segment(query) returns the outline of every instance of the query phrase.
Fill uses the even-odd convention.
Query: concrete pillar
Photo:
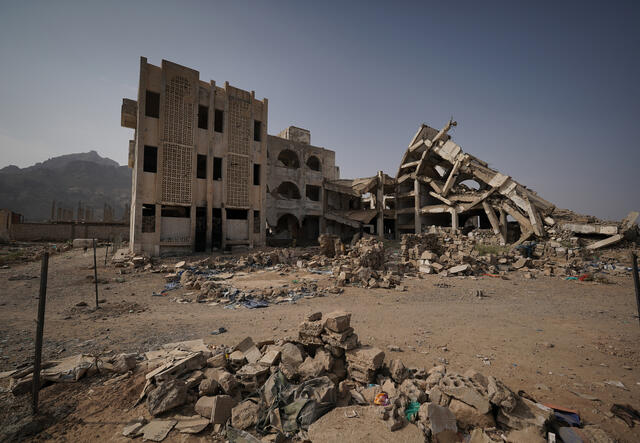
[[[223,206],[221,209],[221,232],[222,230],[221,247],[222,251],[224,251],[226,247],[226,236],[227,238],[226,229],[226,208]]]
[[[451,209],[450,211],[452,220],[451,224],[452,230],[457,231],[459,226],[459,224],[458,213],[454,210],[456,209]]]
[[[499,209],[500,217],[500,227],[502,232],[502,236],[505,240],[505,244],[508,240],[507,239],[507,215],[505,211],[501,208]]]
[[[420,183],[420,182],[416,179],[414,182],[414,190],[415,198],[414,196],[415,207],[414,218],[415,228],[414,232],[419,235],[422,231],[422,219],[420,211],[421,207]]]
[[[207,126],[208,139],[207,160],[207,185],[206,232],[206,251],[213,251],[212,229],[213,223],[212,211],[213,205],[213,168],[214,146],[214,132],[215,110],[215,81],[210,81],[209,112]]]

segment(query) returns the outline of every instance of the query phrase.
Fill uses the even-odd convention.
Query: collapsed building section
[[[376,176],[365,178],[332,180],[324,182],[325,202],[324,210],[328,228],[324,232],[338,235],[344,240],[350,240],[355,235],[367,233],[382,238],[393,238],[395,234],[395,215],[393,203],[393,195],[395,191],[395,179],[379,171]]]
[[[422,125],[410,143],[402,159],[397,176],[396,210],[399,233],[421,233],[424,226],[434,225],[447,226],[456,229],[469,223],[479,227],[489,226],[504,245],[510,237],[508,217],[512,217],[518,226],[516,243],[521,243],[533,235],[545,236],[545,223],[553,226],[553,220],[549,217],[555,206],[510,177],[488,167],[486,163],[463,151],[447,133],[457,123],[451,120],[442,130],[438,131],[426,125]]]

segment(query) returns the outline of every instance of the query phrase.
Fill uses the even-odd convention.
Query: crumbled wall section
[[[233,92],[229,98],[229,142],[226,181],[227,207],[249,207],[249,202],[248,188],[249,184],[249,161],[251,129],[251,97],[248,92],[233,88]]]
[[[162,184],[162,201],[176,203],[190,203],[192,198],[192,164],[194,106],[188,99],[191,94],[191,87],[187,78],[176,76],[167,82],[164,101],[164,125],[163,136],[164,140],[162,165],[163,169]]]

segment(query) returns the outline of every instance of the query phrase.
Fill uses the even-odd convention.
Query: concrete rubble
[[[297,338],[279,339],[256,343],[249,336],[233,346],[208,346],[201,340],[167,344],[133,360],[128,353],[113,358],[112,362],[129,360],[137,363],[128,373],[145,374],[146,385],[142,388],[137,404],[143,404],[151,419],[136,417],[123,428],[122,435],[131,438],[142,436],[146,440],[161,441],[172,432],[198,434],[210,427],[214,435],[234,441],[238,434],[248,440],[265,437],[269,441],[314,435],[323,431],[317,426],[330,426],[334,419],[318,419],[335,410],[348,417],[358,417],[359,413],[373,417],[384,425],[379,431],[388,438],[408,426],[416,426],[423,441],[501,441],[501,434],[523,433],[542,439],[553,429],[554,411],[528,397],[520,396],[496,379],[471,369],[461,375],[443,365],[424,368],[406,367],[400,359],[386,359],[385,352],[375,347],[361,344],[351,324],[351,313],[338,311],[324,315],[319,312],[309,313],[300,324]],[[118,384],[128,380],[114,371]],[[329,436],[336,430],[325,429]],[[415,435],[402,432],[397,435]]]

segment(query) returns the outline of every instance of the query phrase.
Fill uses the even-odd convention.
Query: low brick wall
[[[128,241],[129,237],[129,226],[121,223],[21,223],[12,225],[10,231],[11,240],[20,241],[67,241],[76,238],[96,238],[99,240],[112,240],[119,236],[123,240]]]

